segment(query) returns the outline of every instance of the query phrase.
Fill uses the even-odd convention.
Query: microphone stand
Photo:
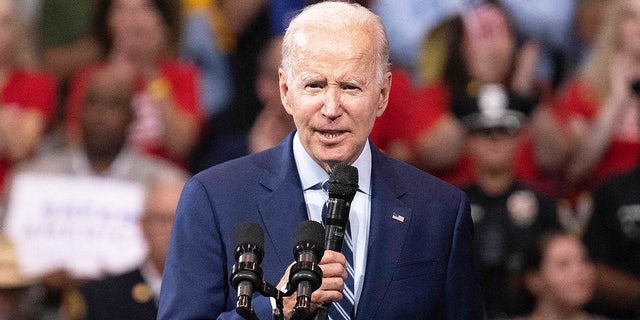
[[[288,284],[285,292],[280,291],[273,285],[263,280],[261,287],[257,289],[260,294],[266,297],[274,298],[276,302],[276,308],[273,309],[272,316],[272,320],[284,320],[283,305],[283,297],[287,297],[293,295],[295,292]],[[237,304],[236,309],[236,313],[246,320],[259,320],[250,302],[249,298],[245,299],[241,299]]]

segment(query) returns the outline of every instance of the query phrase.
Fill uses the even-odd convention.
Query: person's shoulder
[[[150,290],[144,280],[139,269],[135,269],[124,273],[110,276],[103,279],[91,281],[80,286],[79,291],[82,298],[82,302],[86,308],[93,313],[110,312],[118,314],[125,308],[129,301],[134,300],[140,303],[147,302],[148,299],[139,300],[140,295],[151,297],[149,293]],[[121,309],[113,309],[114,307]]]
[[[601,183],[595,186],[591,192],[589,193],[591,197],[596,203],[605,202],[615,202],[626,201],[623,199],[634,199],[640,194],[638,190],[640,190],[640,166],[633,171],[626,173],[613,176]]]
[[[150,154],[143,153],[130,149],[125,149],[120,156],[122,160],[128,162],[131,173],[131,178],[138,177],[144,182],[160,175],[169,175],[171,174],[176,175],[191,176],[187,169],[177,164],[159,156]]]
[[[14,173],[66,173],[71,170],[71,166],[73,155],[72,149],[63,148],[62,149],[54,150],[40,153],[33,158],[17,165],[14,169]]]
[[[120,274],[112,275],[100,280],[96,280],[88,283],[82,286],[82,292],[103,292],[104,294],[105,289],[114,289],[119,288],[123,286],[130,286],[131,284],[143,281],[140,270],[136,269]]]
[[[636,169],[630,172],[617,175],[613,176],[604,182],[599,185],[595,188],[596,192],[606,192],[607,190],[613,192],[618,192],[626,188],[640,184],[640,167],[637,167]]]
[[[43,70],[35,69],[17,69],[12,72],[12,79],[21,83],[42,85],[47,85],[51,86],[56,84],[56,79],[55,75],[49,72]]]

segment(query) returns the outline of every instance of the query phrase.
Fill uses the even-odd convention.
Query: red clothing
[[[528,187],[538,190],[551,198],[556,199],[562,195],[562,175],[555,173],[548,173],[540,170],[535,161],[534,146],[533,137],[530,136],[523,140],[516,157],[515,162],[515,173],[518,180],[526,183]]]
[[[434,125],[449,109],[450,94],[448,88],[443,85],[432,85],[413,89],[410,106],[411,117],[409,117],[406,130],[409,138],[413,144],[417,143],[418,138],[426,131]]]
[[[392,72],[392,86],[390,91],[388,104],[386,109],[382,116],[377,119],[370,135],[371,139],[377,147],[384,151],[388,149],[393,142],[406,142],[406,122],[409,117],[407,109],[410,101],[411,83],[410,76],[405,71],[395,68]]]
[[[629,172],[640,162],[640,129],[638,125],[638,109],[629,107],[627,113],[617,128],[607,150],[591,175],[587,176],[585,183],[582,187],[588,189],[603,182],[613,176]],[[567,85],[560,101],[560,112],[564,123],[568,123],[571,118],[581,118],[589,122],[594,120],[597,116],[599,111],[600,103],[593,91],[583,81],[575,79]]]
[[[450,110],[451,100],[451,94],[449,89],[445,84],[412,89],[409,100],[404,104],[409,106],[405,121],[396,121],[396,128],[401,126],[406,138],[410,142],[414,151],[420,135],[426,133]],[[557,196],[558,182],[557,175],[548,175],[540,171],[535,163],[532,138],[524,136],[515,160],[515,167],[516,175],[520,181],[539,189],[548,195],[553,197]],[[447,169],[430,173],[458,187],[465,187],[470,185],[475,181],[474,160],[467,154],[463,154],[453,166]],[[398,126],[399,122],[403,124]]]
[[[159,156],[185,166],[186,159],[176,159],[169,154],[160,141],[162,128],[159,117],[159,113],[150,98],[146,83],[141,79],[136,79],[136,92],[133,103],[137,116],[133,125],[133,129],[129,137],[130,142],[134,148],[145,153]],[[183,112],[194,117],[201,126],[204,119],[200,108],[197,90],[197,73],[195,68],[190,65],[181,62],[168,60],[159,63],[159,77],[168,82],[170,93],[177,108]],[[93,74],[102,69],[105,65],[95,65],[82,70],[72,78],[67,106],[66,123],[68,132],[74,141],[78,141],[80,134],[80,122],[81,108],[90,78]]]
[[[413,146],[417,149],[418,140],[421,135],[427,133],[444,116],[449,112],[451,103],[451,94],[449,88],[443,84],[418,88],[414,93],[412,106],[413,114],[409,121],[410,138]],[[473,180],[473,160],[464,154],[451,168],[430,173],[456,186],[461,187],[470,184]]]
[[[428,130],[448,112],[450,101],[450,94],[448,88],[444,85],[432,85],[420,87],[413,87],[409,73],[400,69],[393,69],[392,88],[390,93],[389,102],[384,114],[377,120],[370,136],[373,142],[383,151],[387,151],[391,148],[401,145],[411,154],[409,159],[404,159],[419,167],[415,153],[419,137]],[[446,181],[458,186],[465,185],[473,179],[472,164],[468,157],[462,157],[458,163],[450,169],[437,172],[429,172]]]
[[[5,84],[0,93],[0,108],[16,108],[20,110],[37,110],[43,117],[47,123],[53,115],[57,96],[57,82],[53,75],[41,72],[14,70],[9,76]],[[8,159],[0,158],[0,187],[3,186],[7,173],[12,163]]]

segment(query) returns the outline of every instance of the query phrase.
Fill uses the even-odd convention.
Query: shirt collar
[[[309,189],[329,179],[329,176],[320,165],[315,162],[303,147],[299,137],[298,132],[296,132],[293,141],[293,151],[294,157],[300,178],[303,190]],[[368,195],[370,194],[371,172],[371,151],[369,142],[367,139],[364,149],[356,160],[352,165],[358,169],[358,175],[359,179],[358,183],[359,187],[358,191],[362,192]]]

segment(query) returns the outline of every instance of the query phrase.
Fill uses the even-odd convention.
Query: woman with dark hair
[[[600,317],[589,314],[584,308],[593,296],[594,288],[594,269],[583,243],[575,237],[560,231],[555,231],[542,235],[538,240],[536,245],[532,247],[525,259],[525,265],[523,269],[523,289],[525,289],[533,308],[532,312],[525,316],[518,318],[518,320],[553,319],[563,319],[567,320],[580,319],[605,319]]]
[[[177,9],[174,5],[175,1],[165,0],[103,0],[97,6],[95,24],[95,35],[104,50],[104,61],[98,65],[89,67],[79,72],[72,81],[67,104],[67,131],[72,142],[77,142],[79,109],[84,96],[88,77],[100,69],[105,69],[110,72],[123,73],[133,78],[136,86],[136,93],[133,104],[137,116],[129,137],[129,142],[135,148],[143,152],[158,155],[183,165],[198,139],[201,126],[201,113],[197,93],[196,69],[175,59],[178,28]]]

